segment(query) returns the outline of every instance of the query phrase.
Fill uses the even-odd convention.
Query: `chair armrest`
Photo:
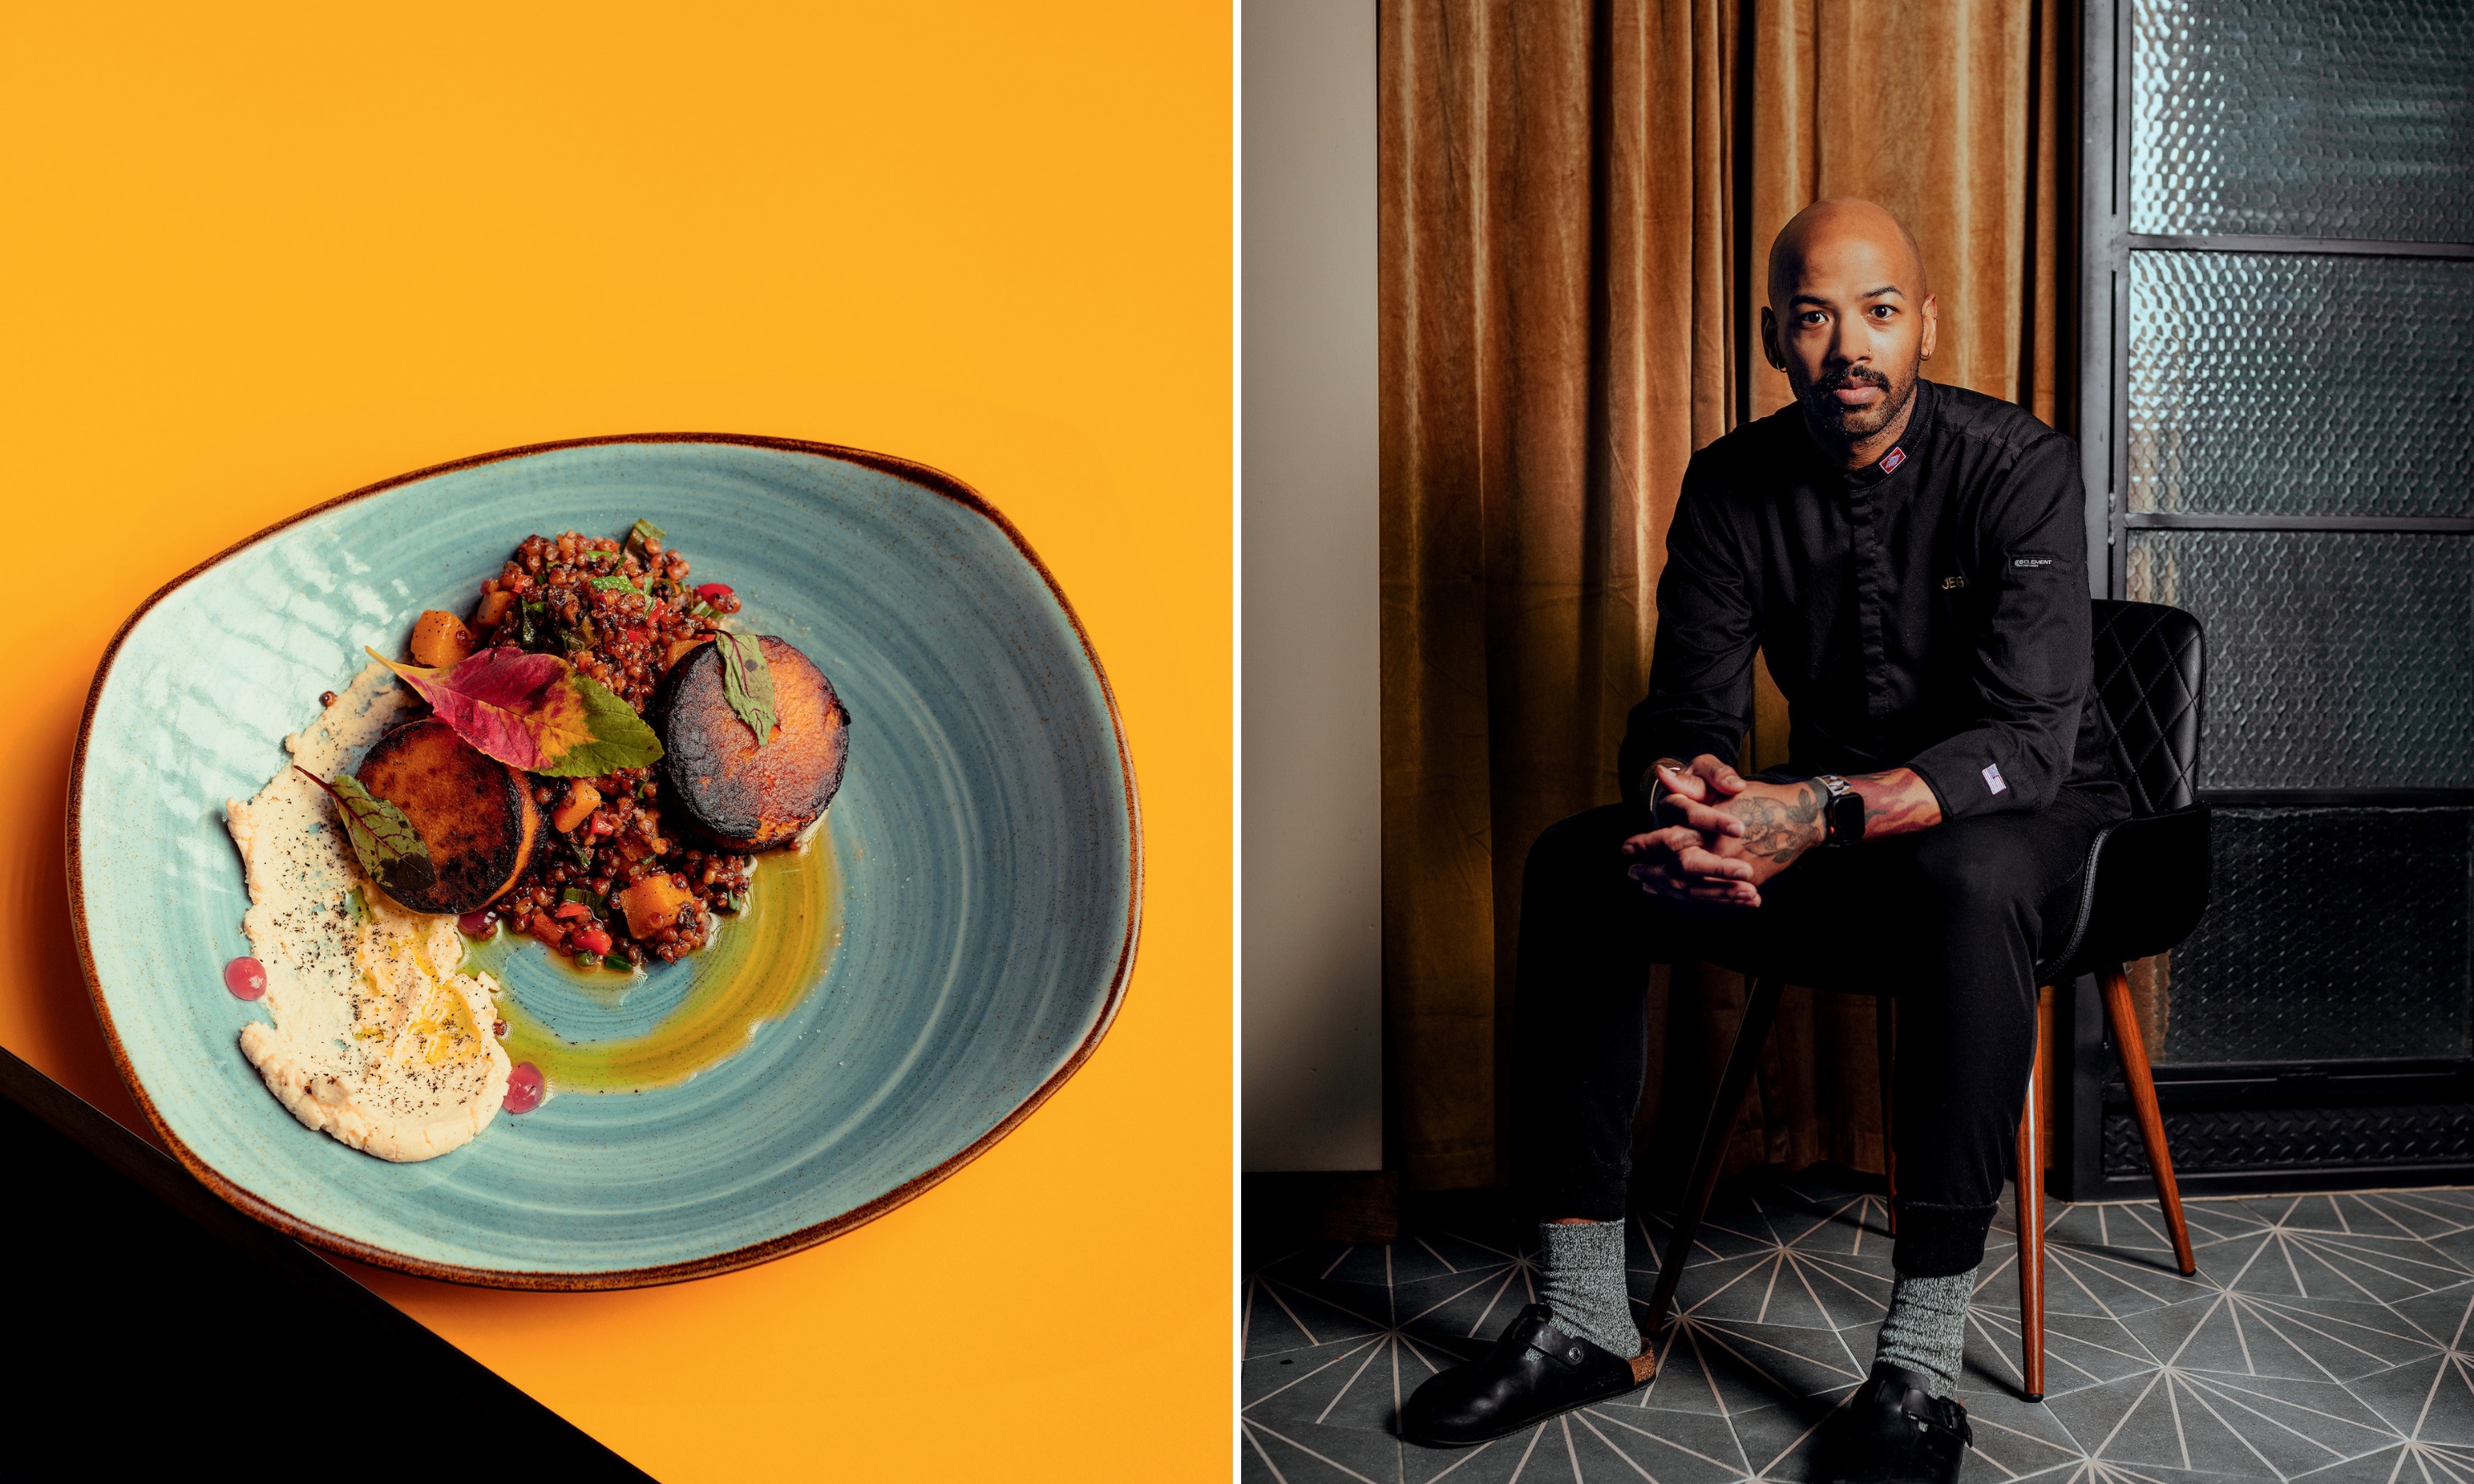
[[[2041,977],[2048,982],[2167,951],[2178,945],[2196,926],[2208,903],[2212,877],[2211,810],[2203,804],[2156,815],[2127,819],[2101,828],[2091,844],[2077,917],[2069,942]]]

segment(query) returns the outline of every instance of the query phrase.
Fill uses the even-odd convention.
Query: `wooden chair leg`
[[[2042,1211],[2043,1159],[2041,1092],[2047,1053],[2040,1017],[2025,1100],[2018,1131],[2015,1205],[2022,1326],[2024,1389],[2028,1402],[2043,1401],[2045,1358],[2044,1330],[2045,1278]]]
[[[1644,1336],[1652,1339],[1662,1326],[1714,1189],[1728,1140],[1751,1089],[1754,1076],[1780,1005],[1784,984],[1775,979],[1755,976],[1751,982],[1742,1017],[1701,1139],[1643,1328]]]
[[[2109,1027],[2122,1061],[2137,1124],[2153,1176],[2179,1270],[2186,1277],[2195,1273],[2195,1260],[2166,1140],[2149,1064],[2123,968],[2119,967],[2099,971]]]
[[[1897,1236],[1897,1162],[1893,1115],[1896,1059],[1896,1000],[1887,994],[1876,997],[1880,1092],[1885,1181],[1885,1204],[1889,1235]]]

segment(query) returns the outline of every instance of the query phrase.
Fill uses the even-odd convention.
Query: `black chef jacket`
[[[1670,530],[1648,698],[1632,710],[1618,763],[1629,791],[1660,756],[1736,758],[1750,721],[1756,649],[1790,706],[1789,775],[1859,774],[1909,766],[1934,790],[1945,818],[2044,808],[2065,785],[2104,791],[2110,812],[2127,812],[2127,797],[2114,778],[2103,720],[2092,698],[2091,621],[2079,459],[2074,443],[2012,403],[1920,380],[1909,423],[1899,443],[1873,466],[1851,472],[1822,457],[1794,404],[1719,439],[1691,459]]]

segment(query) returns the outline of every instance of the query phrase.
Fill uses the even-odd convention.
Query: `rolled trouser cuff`
[[[1581,1218],[1596,1222],[1620,1221],[1627,1218],[1628,1171],[1566,1171],[1537,1177],[1525,1182],[1527,1193],[1538,1216],[1543,1220]]]
[[[1963,1207],[1900,1200],[1895,1204],[1899,1226],[1892,1256],[1894,1269],[1900,1274],[1919,1278],[1948,1277],[1970,1272],[1980,1265],[1996,1206]]]

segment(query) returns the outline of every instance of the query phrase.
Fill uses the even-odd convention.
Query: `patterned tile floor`
[[[1973,1481],[2033,1476],[2103,1483],[2296,1479],[2393,1484],[2474,1484],[2474,1189],[2195,1200],[2188,1209],[2200,1274],[2178,1277],[2154,1206],[2048,1204],[2048,1398],[2041,1406],[2021,1400],[2015,1229],[2006,1213],[1996,1229],[1972,1317],[1964,1394],[1977,1442],[1963,1475]],[[1815,1426],[1862,1379],[1891,1284],[1882,1200],[1807,1177],[1738,1193],[1712,1211],[1682,1286],[1682,1314],[1660,1338],[1661,1373],[1642,1390],[1472,1450],[1427,1450],[1395,1437],[1397,1405],[1425,1377],[1476,1352],[1535,1292],[1534,1242],[1507,1222],[1478,1219],[1385,1246],[1290,1250],[1251,1269],[1244,1286],[1243,1477],[1260,1484],[1422,1484],[1649,1480],[1656,1484],[1805,1479]],[[1629,1248],[1636,1313],[1645,1309],[1666,1228],[1653,1218],[1634,1222]]]

